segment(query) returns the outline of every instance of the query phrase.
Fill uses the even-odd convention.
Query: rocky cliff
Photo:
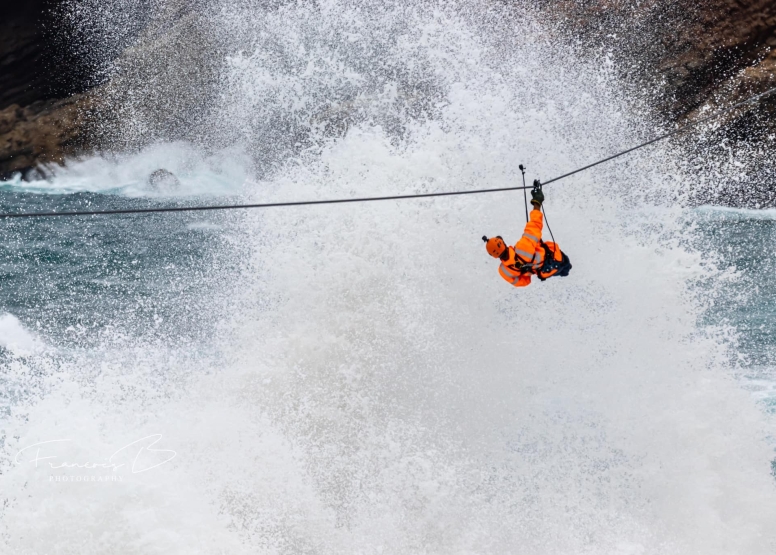
[[[49,163],[61,163],[68,157],[90,150],[89,127],[99,95],[93,89],[102,83],[99,64],[84,54],[76,45],[78,38],[71,25],[68,11],[70,4],[65,0],[27,0],[23,2],[8,3],[0,8],[0,179],[18,172],[26,175],[40,171]],[[118,50],[108,53],[107,59],[118,54]]]
[[[89,86],[89,69],[66,45],[65,29],[56,16],[59,2],[47,0],[28,0],[24,2],[8,3],[0,9],[0,178],[15,172],[28,173],[40,164],[63,161],[66,156],[78,153],[87,147],[85,128],[90,102],[87,95],[82,94]]]
[[[668,107],[672,113],[687,115],[712,98],[719,102],[735,100],[776,86],[776,3],[772,0],[708,0],[699,4],[685,0],[681,0],[674,9],[692,16],[677,19],[662,35],[664,50],[656,70],[665,77],[665,83],[671,94],[671,103]],[[776,97],[771,97],[765,104],[770,107],[776,106]]]
[[[746,96],[776,86],[776,4],[775,0],[645,0],[640,2],[613,0],[535,0],[551,25],[586,48],[611,51],[634,90],[662,91],[645,99],[666,123],[693,117],[700,110],[727,105]],[[100,60],[96,61],[73,47],[74,30],[69,27],[67,4],[62,0],[32,0],[0,9],[0,177],[17,171],[30,172],[39,164],[58,162],[93,148],[95,134],[90,132],[95,115],[103,120],[111,111],[98,109],[101,97],[111,103],[122,87],[100,81],[100,64],[123,53],[128,59],[142,55],[146,49],[175,40],[175,33],[185,31],[186,19],[179,2],[172,2],[175,24],[166,31],[170,37],[160,35],[160,29],[145,33],[154,40],[150,46],[131,42],[144,29],[143,11],[134,6],[125,23],[111,27],[126,30],[124,36],[99,42]],[[698,148],[709,148],[723,140],[749,144],[769,140],[776,128],[776,94],[757,110],[743,110],[730,117],[717,135]],[[89,40],[102,41],[97,27]],[[192,56],[192,62],[208,65]],[[190,104],[202,100],[192,97]]]
[[[776,2],[769,0],[651,0],[640,2],[628,2],[613,0],[565,0],[560,2],[543,2],[542,10],[563,27],[569,35],[578,37],[581,43],[592,49],[606,49],[614,56],[625,75],[639,86],[646,82],[650,91],[663,91],[652,99],[665,118],[674,119],[690,116],[700,107],[710,102],[721,105],[776,86]],[[768,101],[769,106],[776,105],[776,98]]]

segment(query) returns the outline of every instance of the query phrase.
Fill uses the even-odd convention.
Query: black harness
[[[536,274],[542,282],[544,281],[549,277],[556,275],[563,277],[567,276],[572,266],[567,255],[561,251],[562,259],[559,261],[555,259],[555,252],[550,249],[544,241],[540,241],[540,245],[545,249],[545,257],[543,265]],[[556,270],[558,272],[546,277],[542,277],[541,273],[545,274]]]
[[[537,273],[534,271],[533,266],[538,250],[536,249],[530,261],[523,263],[521,258],[515,252],[515,260],[521,264],[515,264],[515,269],[522,274],[527,273],[538,275],[538,272],[544,272],[550,257],[547,256],[548,253],[552,254],[546,243],[544,243],[541,239],[538,245],[545,249],[545,256],[544,263]]]
[[[543,265],[535,272],[533,266],[538,250],[535,250],[534,254],[530,261],[523,263],[519,255],[515,254],[516,264],[508,266],[522,274],[529,273],[537,276],[541,281],[545,281],[548,277],[552,277],[558,275],[563,277],[567,276],[572,266],[567,255],[561,251],[562,259],[559,261],[555,259],[555,252],[541,239],[538,245],[544,249],[545,255]],[[542,277],[542,274],[547,274],[556,270],[558,272],[546,277]]]

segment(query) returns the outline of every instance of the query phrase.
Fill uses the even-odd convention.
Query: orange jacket
[[[540,271],[547,255],[553,256],[555,260],[562,261],[562,254],[560,248],[554,243],[544,243],[549,249],[549,254],[541,245],[541,240],[543,225],[543,213],[539,210],[535,209],[530,212],[529,221],[526,225],[522,236],[513,248],[508,246],[509,258],[501,263],[499,267],[499,273],[501,277],[516,287],[523,287],[531,284],[531,276],[535,274],[544,279],[557,273],[557,269],[544,273]]]

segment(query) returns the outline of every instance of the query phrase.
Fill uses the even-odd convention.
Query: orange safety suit
[[[536,275],[543,280],[560,272],[557,264],[548,271],[542,271],[547,256],[551,256],[556,262],[562,262],[564,257],[558,245],[552,242],[545,243],[541,241],[543,225],[543,215],[541,211],[535,209],[530,212],[530,218],[526,225],[522,236],[514,247],[508,247],[509,256],[506,261],[502,260],[499,269],[501,277],[516,287],[523,287],[531,284],[531,275]]]

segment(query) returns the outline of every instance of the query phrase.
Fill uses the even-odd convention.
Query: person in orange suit
[[[516,287],[523,287],[530,284],[533,274],[543,281],[552,276],[567,276],[572,267],[569,259],[556,243],[542,241],[543,217],[541,206],[544,201],[544,196],[540,185],[537,180],[531,193],[533,207],[521,238],[513,247],[507,247],[502,237],[498,236],[489,239],[483,235],[487,251],[491,256],[500,260],[499,273],[503,279]]]

